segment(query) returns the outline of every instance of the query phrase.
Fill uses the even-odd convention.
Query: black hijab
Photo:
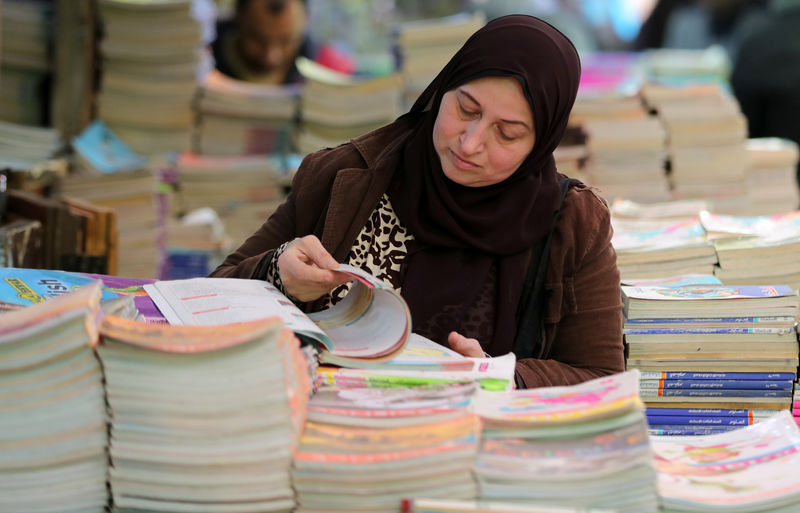
[[[577,91],[580,74],[580,62],[575,48],[563,34],[542,20],[527,15],[509,15],[494,20],[473,34],[420,96],[404,118],[413,122],[416,129],[406,142],[398,168],[388,191],[389,198],[401,222],[415,236],[401,269],[402,293],[410,305],[415,331],[446,345],[447,334],[453,330],[478,340],[489,354],[505,354],[511,350],[516,328],[516,313],[526,269],[528,250],[549,231],[559,200],[558,178],[552,153],[562,138]],[[448,91],[474,79],[488,76],[513,77],[519,81],[531,108],[536,138],[533,149],[514,173],[502,182],[484,187],[466,187],[449,180],[444,174],[432,140],[432,131],[443,95]]]

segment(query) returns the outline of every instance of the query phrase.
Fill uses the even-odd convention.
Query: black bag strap
[[[525,358],[541,358],[543,349],[542,337],[544,321],[544,307],[546,299],[545,281],[548,267],[550,248],[553,234],[559,219],[564,199],[571,186],[581,184],[580,180],[564,176],[559,183],[561,195],[559,205],[548,234],[535,244],[531,251],[531,256],[517,312],[517,330],[512,350],[516,356],[517,360]]]

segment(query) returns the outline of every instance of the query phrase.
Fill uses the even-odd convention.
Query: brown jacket
[[[603,201],[588,187],[579,184],[567,193],[552,241],[546,287],[549,291],[546,310],[543,359],[523,359],[517,362],[517,371],[527,387],[568,385],[624,370],[621,305],[616,255],[610,243],[612,233],[609,210]],[[401,121],[377,130],[336,148],[322,150],[308,156],[303,162],[294,179],[289,197],[269,219],[210,275],[220,277],[254,278],[262,260],[283,243],[296,237],[315,234],[336,260],[343,261],[368,218],[387,189],[397,162],[398,151],[409,132],[408,125]]]

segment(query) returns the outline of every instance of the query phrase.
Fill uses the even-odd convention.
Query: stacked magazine
[[[701,212],[700,219],[704,227],[713,241],[718,259],[718,267],[713,271],[723,283],[733,285],[759,283],[784,283],[796,288],[800,287],[800,259],[796,258],[800,247],[800,211],[795,210],[769,216],[734,216]]]
[[[477,496],[477,487],[472,472],[478,445],[479,422],[469,409],[476,386],[472,381],[416,387],[367,388],[363,387],[326,387],[319,390],[309,402],[308,421],[293,461],[292,476],[299,506],[297,513],[320,512],[344,512],[395,513],[399,511],[402,499],[413,497],[472,499]]]
[[[746,141],[746,148],[749,159],[747,179],[751,210],[750,215],[771,215],[797,208],[800,201],[797,183],[797,166],[800,153],[797,142],[786,139],[765,137],[767,138],[751,138]]]
[[[791,399],[791,386],[798,361],[798,346],[795,326],[800,300],[796,291],[785,285],[744,286],[738,287],[708,284],[698,284],[678,287],[646,286],[622,286],[625,321],[623,330],[628,353],[628,367],[642,370],[641,395],[649,407],[696,408],[772,409],[788,408]]]
[[[639,372],[634,370],[572,386],[517,390],[503,395],[480,390],[475,400],[475,410],[484,422],[483,438],[476,466],[482,499],[520,504],[607,508],[622,512],[651,512],[657,510],[656,480],[643,409],[639,396]]]
[[[742,513],[761,512],[788,513],[800,510],[800,481],[797,477],[797,469],[800,464],[800,431],[788,411],[783,411],[760,423],[734,431],[698,437],[653,437],[652,444],[658,471],[658,489],[666,510],[673,512],[697,512]]]
[[[96,281],[72,294],[68,294],[25,308],[0,314],[0,510],[20,512],[104,511],[107,504],[106,479],[107,464],[106,451],[108,443],[102,369],[91,348],[97,341],[95,319],[99,313],[100,283]]]
[[[110,485],[114,507],[123,510],[236,512],[292,511],[295,505],[289,474],[291,456],[303,424],[310,387],[307,365],[299,350],[298,339],[276,318],[209,329],[191,326],[154,325],[107,316],[101,324],[101,343],[98,349],[105,373],[107,398],[110,415]]]

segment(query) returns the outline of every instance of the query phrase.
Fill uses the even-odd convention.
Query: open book
[[[352,276],[354,283],[348,294],[331,308],[306,315],[269,282],[257,280],[229,278],[199,278],[159,281],[144,287],[170,324],[198,325],[219,325],[277,316],[299,336],[309,339],[320,349],[320,359],[325,362],[340,365],[355,366],[364,361],[374,362],[389,360],[403,350],[411,332],[411,319],[408,306],[398,292],[371,274],[352,266],[340,264],[337,270]]]

